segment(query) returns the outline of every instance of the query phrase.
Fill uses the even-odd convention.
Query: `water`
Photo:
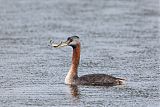
[[[97,107],[160,107],[160,82],[160,74],[159,70],[160,62],[159,58],[160,52],[160,36],[159,29],[160,7],[159,0],[98,0],[47,0],[43,1],[37,0],[0,0],[0,107],[26,107],[30,106],[35,107],[39,106],[46,107],[52,106],[65,107],[77,106],[82,107],[84,106]],[[56,41],[66,40],[67,36],[77,35],[80,37],[82,46],[81,55],[81,60],[79,68],[79,75],[94,73],[104,73],[119,77],[126,78],[127,80],[125,85],[112,87],[86,86],[71,87],[64,84],[64,79],[70,66],[72,49],[68,47],[60,49],[55,49],[48,46],[50,38]]]

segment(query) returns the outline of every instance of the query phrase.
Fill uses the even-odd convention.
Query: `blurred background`
[[[160,68],[159,70],[160,62],[159,58],[160,54],[160,27],[160,5],[159,0],[44,0],[0,0],[0,107],[19,107],[38,106],[47,107],[51,106],[64,107],[82,107],[86,106],[91,107],[158,107],[160,106]],[[81,42],[81,61],[79,67],[79,75],[95,73],[106,73],[118,77],[127,78],[126,85],[110,87],[79,86],[71,87],[63,83],[70,66],[72,50],[70,47],[59,49],[55,49],[49,46],[49,42],[51,39],[56,42],[67,39],[68,36],[79,35]]]

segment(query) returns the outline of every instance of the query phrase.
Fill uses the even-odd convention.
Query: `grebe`
[[[80,57],[80,44],[79,37],[77,36],[71,36],[73,37],[68,37],[67,41],[63,42],[61,42],[58,44],[56,44],[51,41],[50,40],[51,46],[52,46],[56,48],[67,46],[71,46],[73,48],[72,61],[71,66],[68,73],[67,74],[66,78],[65,79],[65,83],[71,85],[94,85],[107,86],[122,85],[125,79],[117,78],[110,75],[104,74],[92,74],[84,75],[80,77],[78,77],[78,68]]]

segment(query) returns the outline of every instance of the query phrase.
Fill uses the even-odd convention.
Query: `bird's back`
[[[76,84],[79,85],[93,85],[106,86],[110,86],[119,85],[123,84],[123,81],[124,79],[114,77],[109,75],[103,74],[90,74],[88,75],[84,75],[80,77],[79,76],[76,80]]]

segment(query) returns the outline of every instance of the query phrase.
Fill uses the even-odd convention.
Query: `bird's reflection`
[[[78,89],[77,85],[69,85],[71,95],[74,97],[77,97],[78,98],[80,94]]]

